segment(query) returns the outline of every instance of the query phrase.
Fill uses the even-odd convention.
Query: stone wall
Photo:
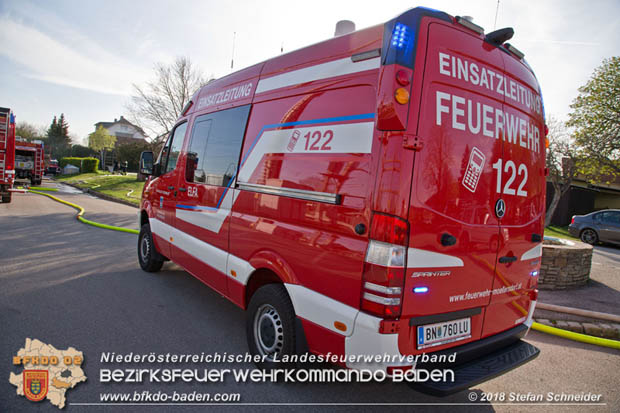
[[[574,288],[585,285],[589,279],[592,257],[593,248],[591,245],[576,241],[570,241],[558,239],[548,239],[546,236],[543,246],[542,258],[539,279],[538,288],[545,290],[563,289]]]

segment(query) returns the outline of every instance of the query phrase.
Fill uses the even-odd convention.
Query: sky
[[[273,0],[250,1],[176,0],[108,0],[99,2],[71,0],[40,1],[20,0],[0,0],[0,106],[12,108],[19,122],[26,122],[42,128],[49,126],[53,117],[65,113],[70,133],[80,144],[93,131],[95,123],[128,116],[127,105],[130,101],[132,84],[142,85],[153,78],[153,69],[156,62],[170,63],[178,56],[187,56],[203,73],[216,78],[230,73],[234,34],[234,69],[238,70],[278,55],[281,49],[291,51],[333,37],[335,22],[345,19],[354,21],[358,29],[385,22],[412,7],[423,6],[435,8],[453,15],[468,15],[488,32],[505,27],[514,27],[515,35],[509,42],[522,51],[536,74],[542,89],[547,114],[565,120],[580,86],[586,83],[593,71],[606,58],[620,54],[620,0],[499,0],[478,0],[461,1],[438,0],[415,3],[399,0],[381,1],[315,0],[308,2]]]

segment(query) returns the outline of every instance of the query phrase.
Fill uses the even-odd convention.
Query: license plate
[[[417,327],[417,348],[420,349],[436,346],[448,343],[466,339],[471,337],[471,322],[469,317],[460,319],[437,323],[420,326]]]

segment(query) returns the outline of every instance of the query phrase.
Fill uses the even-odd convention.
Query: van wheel
[[[289,367],[289,364],[279,363],[273,359],[281,360],[283,355],[290,355],[295,354],[295,314],[293,306],[284,286],[280,284],[268,284],[257,290],[250,301],[247,312],[246,323],[246,330],[249,349],[251,354],[261,356],[265,361],[255,363],[260,369],[272,369],[278,367]]]
[[[163,260],[158,252],[156,251],[149,225],[145,223],[141,228],[138,240],[138,253],[139,263],[142,269],[147,272],[157,272],[162,268]]]
[[[594,245],[598,242],[598,237],[597,233],[593,229],[587,228],[582,231],[580,235],[580,239],[584,242],[589,244]]]

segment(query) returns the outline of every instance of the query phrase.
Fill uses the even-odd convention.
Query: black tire
[[[587,229],[582,230],[580,234],[580,237],[581,241],[589,244],[594,245],[598,243],[598,235],[595,230],[594,230],[590,228],[585,228]]]
[[[11,193],[7,195],[2,195],[1,200],[2,198],[2,203],[10,203],[12,199]]]
[[[252,355],[265,356],[265,361],[254,363],[261,369],[287,368],[294,367],[296,363],[285,363],[274,361],[274,357],[281,361],[283,355],[292,355],[296,353],[295,314],[293,306],[284,286],[280,284],[269,284],[258,289],[252,297],[247,310],[246,323],[246,331],[249,350]]]
[[[138,260],[142,269],[147,272],[156,272],[161,269],[164,261],[162,256],[156,251],[149,225],[145,223],[141,228],[138,240]]]

